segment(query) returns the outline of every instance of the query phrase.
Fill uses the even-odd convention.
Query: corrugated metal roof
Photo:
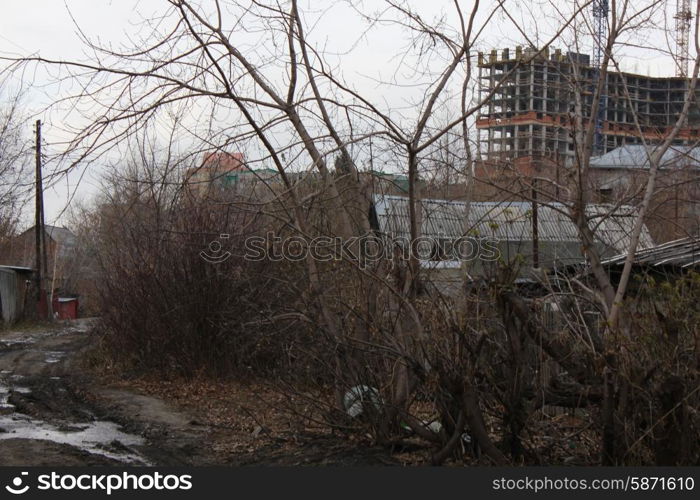
[[[662,267],[667,266],[686,268],[700,264],[700,239],[688,237],[637,251],[634,257],[634,264]],[[602,261],[604,265],[624,265],[626,258],[626,254],[621,254]]]
[[[465,225],[466,202],[425,199],[421,201],[422,210],[421,236],[437,239],[457,239],[463,236],[486,237],[500,241],[531,241],[533,237],[532,204],[528,202],[474,202],[470,203],[469,220]],[[587,210],[591,228],[602,243],[622,253],[628,248],[630,235],[638,211],[632,206],[621,206],[611,213],[612,205],[588,205]],[[579,242],[579,237],[576,225],[568,215],[568,208],[562,204],[538,205],[538,237],[541,242]],[[395,238],[410,238],[408,197],[378,195],[373,199],[380,231]],[[640,236],[639,248],[647,248],[654,245],[645,225]]]
[[[655,146],[633,145],[629,145],[617,148],[601,156],[590,158],[590,166],[596,168],[649,168],[649,156],[655,151]],[[661,168],[700,168],[700,148],[696,147],[682,146],[670,146],[662,157],[660,164]]]
[[[22,266],[4,265],[0,265],[0,269],[22,272],[34,272],[34,269],[29,267]]]

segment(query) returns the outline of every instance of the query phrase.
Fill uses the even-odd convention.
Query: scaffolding
[[[574,132],[576,125],[575,95],[580,94],[581,112],[584,127],[591,119],[592,91],[597,69],[591,62],[588,55],[556,50],[515,47],[517,49],[492,50],[489,54],[479,53],[479,92],[483,105],[477,118],[480,148],[485,159],[493,160],[523,157],[544,157],[559,160],[574,156]],[[644,140],[653,142],[666,136],[675,124],[688,95],[689,79],[676,77],[654,77],[608,71],[603,87],[606,102],[600,126],[602,134],[600,155],[625,144],[640,144]],[[694,143],[700,136],[700,114],[694,105],[686,125],[678,136],[678,144]]]

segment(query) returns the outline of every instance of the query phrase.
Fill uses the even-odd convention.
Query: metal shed
[[[28,287],[28,281],[31,277],[33,269],[25,267],[0,265],[0,317],[3,323],[7,325],[13,323],[22,317],[24,313],[24,309]]]
[[[533,205],[529,202],[471,202],[468,217],[466,217],[466,202],[428,199],[420,200],[420,235],[438,241],[453,241],[465,237],[477,240],[490,240],[498,247],[504,260],[508,261],[518,257],[531,262],[533,255]],[[551,268],[580,262],[584,260],[577,228],[570,216],[566,205],[558,203],[537,206],[537,243],[540,267]],[[598,249],[604,257],[612,256],[626,251],[630,242],[629,238],[638,212],[635,207],[603,204],[591,204],[586,208],[589,224],[597,239]],[[377,230],[381,234],[396,239],[408,241],[410,234],[409,201],[407,197],[397,196],[377,196],[374,200]],[[640,236],[639,249],[653,247],[653,242],[645,225]],[[473,263],[478,269],[478,260]]]

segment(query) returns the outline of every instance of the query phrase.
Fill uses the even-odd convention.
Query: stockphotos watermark
[[[193,486],[191,474],[163,474],[159,472],[137,473],[124,472],[104,474],[94,473],[76,474],[52,472],[48,474],[40,474],[35,477],[35,482],[31,481],[28,472],[24,471],[13,478],[9,484],[5,485],[5,490],[9,493],[19,496],[31,491],[87,491],[105,493],[109,495],[117,491],[189,491]]]
[[[364,267],[383,260],[402,260],[407,261],[413,258],[423,261],[450,261],[467,262],[476,260],[489,261],[496,261],[502,256],[496,239],[483,237],[463,236],[457,238],[424,236],[412,240],[408,238],[383,236],[371,234],[349,238],[322,236],[307,238],[300,236],[281,237],[270,232],[263,236],[251,236],[244,240],[242,258],[251,261],[302,261],[309,258],[324,262],[339,260],[355,262]],[[234,254],[227,245],[231,235],[223,233],[208,244],[208,248],[200,252],[201,259],[213,264],[225,262]]]

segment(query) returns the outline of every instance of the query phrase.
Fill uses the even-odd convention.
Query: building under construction
[[[595,86],[600,72],[591,62],[589,55],[553,50],[518,47],[514,50],[492,50],[489,54],[479,53],[479,95],[486,101],[477,119],[480,147],[485,160],[506,160],[522,157],[555,159],[562,164],[574,154],[575,109],[576,93],[581,96],[582,114],[585,126],[591,119],[596,120],[596,154],[603,154],[623,145],[640,144],[643,140],[654,142],[666,136],[675,124],[688,97],[690,79],[682,77],[654,77],[608,71],[604,83],[599,114],[591,118],[591,111]],[[700,137],[700,112],[694,103],[687,120],[677,137],[677,144],[694,145]]]

